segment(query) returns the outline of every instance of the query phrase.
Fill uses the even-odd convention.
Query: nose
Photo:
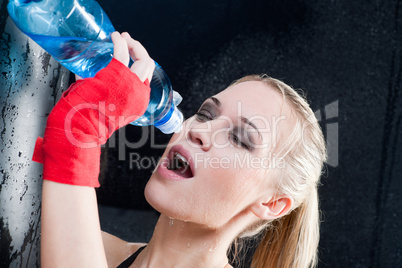
[[[202,149],[204,151],[208,151],[211,147],[212,146],[211,137],[212,131],[211,126],[212,125],[207,122],[203,123],[193,124],[190,125],[187,134],[189,142],[190,141],[192,145]]]
[[[223,147],[228,144],[229,140],[229,135],[226,135],[233,126],[232,119],[229,117],[220,115],[219,117],[206,121],[200,121],[193,117],[186,120],[184,128],[185,130],[185,136],[187,140],[191,145],[204,151],[208,151],[215,146],[219,148]]]

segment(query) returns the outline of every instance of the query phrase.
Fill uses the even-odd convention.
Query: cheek
[[[206,212],[211,221],[216,223],[221,222],[225,222],[249,206],[255,199],[258,195],[258,191],[261,180],[258,176],[258,170],[251,168],[247,165],[247,161],[241,168],[239,161],[233,157],[230,162],[230,165],[225,168],[211,168],[204,170],[206,176],[208,176],[203,185],[205,188],[202,192],[209,193],[203,197],[205,203],[207,200],[210,205],[210,209]]]
[[[170,146],[171,147],[178,143],[182,140],[184,139],[185,131],[182,130],[182,131],[178,133],[174,133],[168,143],[168,147],[170,150]]]

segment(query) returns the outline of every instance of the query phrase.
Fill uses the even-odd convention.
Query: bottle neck
[[[183,115],[179,109],[175,106],[173,102],[172,102],[171,106],[167,114],[162,118],[158,121],[154,123],[154,126],[158,128],[160,130],[165,134],[170,134],[174,132],[180,132],[182,128],[183,119]]]

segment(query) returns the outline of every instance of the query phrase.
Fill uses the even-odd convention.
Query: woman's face
[[[249,81],[237,84],[204,101],[199,109],[198,113],[184,122],[182,131],[173,135],[167,147],[157,168],[152,175],[145,189],[145,195],[148,202],[158,211],[172,218],[184,220],[215,227],[221,226],[243,211],[248,209],[252,204],[273,193],[275,188],[270,177],[270,164],[277,168],[284,164],[274,159],[275,154],[269,152],[274,150],[278,145],[276,139],[288,133],[290,109],[284,104],[281,113],[282,95],[262,82],[254,81]],[[184,157],[184,161],[190,162],[191,171],[169,170],[167,167],[176,151]]]

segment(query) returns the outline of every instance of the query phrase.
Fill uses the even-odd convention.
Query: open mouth
[[[194,176],[193,173],[191,166],[191,159],[189,155],[182,147],[178,147],[174,146],[169,153],[169,158],[168,156],[169,161],[167,167],[167,169],[172,171],[176,174],[184,178],[190,178]]]

